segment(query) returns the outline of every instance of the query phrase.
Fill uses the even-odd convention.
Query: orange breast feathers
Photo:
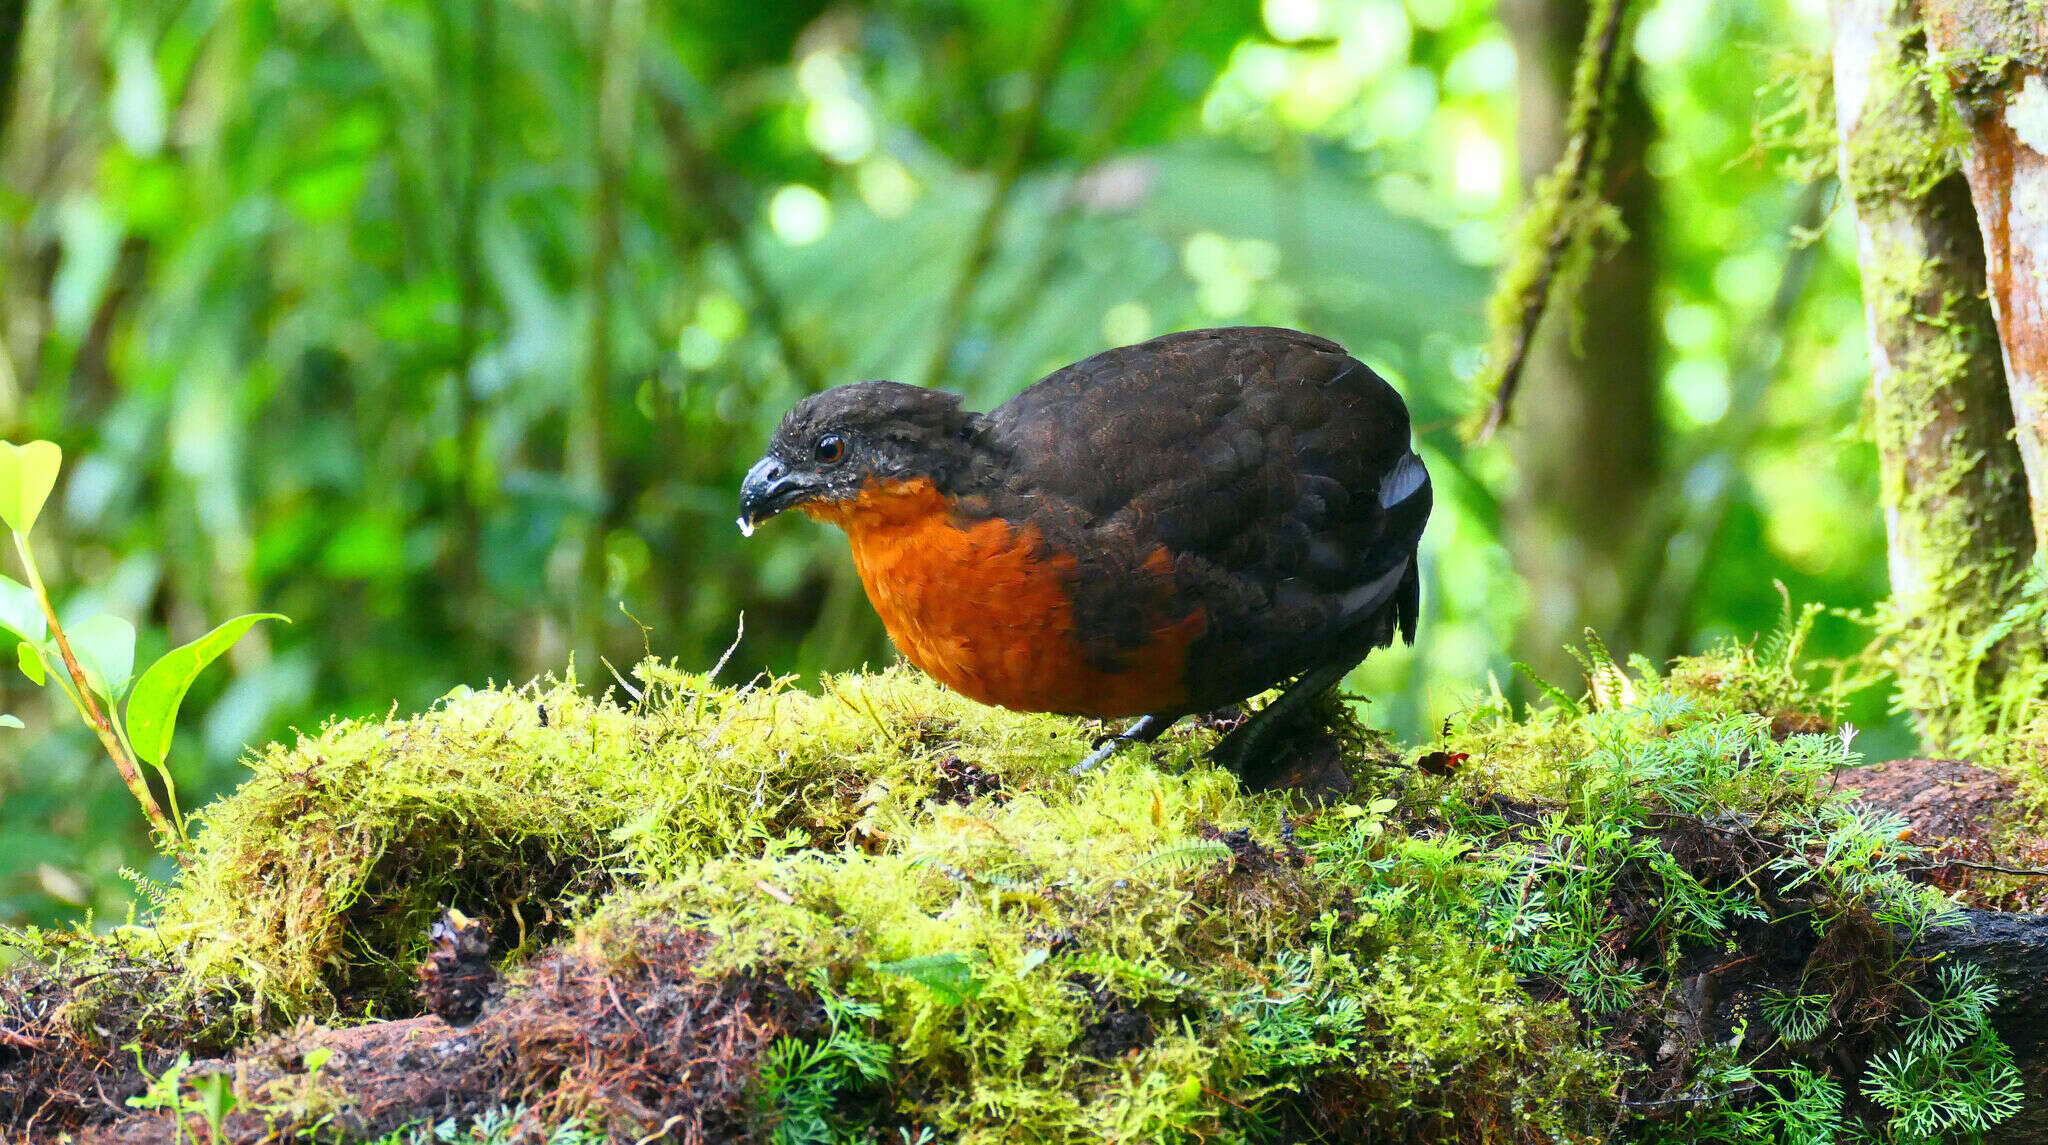
[[[856,499],[800,505],[809,516],[839,524],[848,535],[856,566],[870,600],[900,651],[924,672],[977,701],[1017,709],[1110,718],[1172,710],[1187,701],[1183,676],[1189,647],[1207,627],[1203,610],[1160,619],[1148,640],[1124,654],[1116,671],[1105,672],[1091,662],[1076,626],[1064,582],[1076,563],[1071,557],[1041,555],[1036,527],[1014,527],[1000,518],[972,521],[957,516],[929,479],[869,484]],[[1171,560],[1162,548],[1145,563],[1148,571],[1165,576]]]

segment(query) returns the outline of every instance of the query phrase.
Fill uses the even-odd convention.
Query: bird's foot
[[[1229,731],[1209,750],[1210,759],[1238,776],[1247,790],[1266,790],[1286,764],[1288,743],[1305,727],[1315,724],[1313,705],[1342,679],[1352,664],[1337,660],[1306,671],[1274,700]]]
[[[1070,774],[1079,775],[1084,774],[1105,762],[1121,747],[1127,742],[1119,736],[1112,736],[1106,738],[1086,756],[1070,769]]]
[[[1208,755],[1211,761],[1242,777],[1250,764],[1263,758],[1275,731],[1282,730],[1270,723],[1258,724],[1255,717],[1230,730],[1210,748]]]
[[[1070,774],[1082,775],[1102,764],[1126,745],[1138,743],[1150,743],[1157,739],[1175,721],[1148,714],[1139,718],[1122,732],[1103,741],[1070,770]]]

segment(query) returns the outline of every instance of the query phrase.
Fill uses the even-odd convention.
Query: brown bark
[[[1925,0],[1928,42],[1948,69],[1971,140],[1962,162],[1982,235],[1990,300],[1997,322],[2020,453],[2027,474],[2036,547],[2048,546],[2048,153],[2048,81],[2042,61],[2048,53],[2048,16],[2037,3],[2013,0]]]
[[[1607,192],[1632,235],[1628,243],[1597,263],[1576,306],[1584,318],[1578,345],[1596,350],[1583,354],[1573,347],[1566,315],[1554,314],[1538,330],[1512,420],[1502,433],[1515,459],[1520,484],[1504,505],[1511,553],[1531,592],[1531,610],[1520,641],[1525,657],[1547,679],[1567,679],[1578,671],[1562,647],[1579,642],[1585,626],[1599,628],[1618,649],[1633,649],[1630,633],[1613,631],[1625,597],[1624,579],[1644,504],[1662,467],[1662,444],[1655,404],[1657,379],[1654,306],[1656,187],[1642,167],[1653,124],[1639,87],[1626,80],[1620,89]],[[1519,158],[1525,187],[1550,172],[1563,152],[1572,74],[1587,20],[1587,5],[1577,0],[1509,0],[1500,10],[1518,54]]]
[[[1946,748],[1998,724],[1999,690],[2013,662],[2038,644],[2038,634],[2021,633],[1985,649],[1979,641],[2012,603],[2034,550],[2020,457],[2011,440],[2013,421],[1985,294],[1985,263],[1967,188],[1949,160],[1937,105],[1921,78],[1927,57],[1919,10],[1913,0],[1838,0],[1834,7],[1837,112],[1843,179],[1854,206],[1872,361],[1874,404],[1892,587],[1888,650],[1903,699],[1930,745]]]

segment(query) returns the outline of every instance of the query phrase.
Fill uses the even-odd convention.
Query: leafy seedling
[[[166,849],[188,844],[184,818],[178,807],[174,782],[166,763],[178,710],[196,677],[260,620],[287,618],[275,613],[248,614],[231,619],[194,641],[169,652],[137,676],[134,671],[137,633],[130,621],[106,613],[90,616],[65,629],[58,617],[27,539],[54,488],[63,458],[59,446],[43,440],[19,446],[0,440],[0,519],[9,529],[27,579],[25,585],[0,574],[0,629],[16,637],[15,662],[24,676],[39,687],[53,680],[98,737]],[[166,797],[160,805],[141,774],[142,761],[157,771]],[[0,726],[22,727],[18,718],[3,716]]]

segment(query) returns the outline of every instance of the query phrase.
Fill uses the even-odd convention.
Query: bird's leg
[[[1217,743],[1210,751],[1211,759],[1238,775],[1248,789],[1260,790],[1273,769],[1272,747],[1275,734],[1291,724],[1302,711],[1341,681],[1356,663],[1341,660],[1320,665],[1305,672],[1279,696]]]
[[[1147,714],[1136,720],[1122,732],[1106,740],[1070,770],[1070,774],[1081,775],[1102,764],[1125,745],[1151,743],[1158,739],[1176,720],[1155,714]]]

